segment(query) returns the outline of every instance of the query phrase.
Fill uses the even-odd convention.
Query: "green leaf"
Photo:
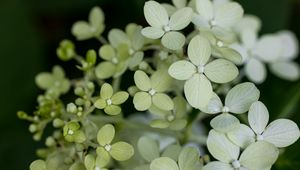
[[[152,161],[150,165],[150,170],[179,170],[179,169],[175,161],[167,157],[161,157],[159,158],[158,158]]]
[[[116,54],[115,51],[113,47],[109,45],[103,45],[99,50],[99,56],[103,59],[109,61],[111,61],[115,56],[116,58]]]
[[[144,9],[144,13],[146,21],[153,27],[160,28],[168,24],[169,20],[169,18],[167,12],[162,5],[161,5],[157,2],[153,1],[149,1],[145,3]]]
[[[142,136],[138,141],[137,145],[139,152],[143,158],[149,162],[150,162],[155,159],[159,157],[160,153],[159,152],[159,146],[157,142],[151,138],[146,136]]]
[[[202,74],[194,74],[192,78],[186,81],[186,82],[184,86],[184,92],[188,102],[192,107],[197,108],[206,106],[211,98],[213,93],[211,84],[207,78]]]
[[[167,95],[163,93],[157,93],[152,97],[152,101],[155,106],[163,110],[172,110],[174,108],[174,104],[171,98]]]
[[[134,107],[139,111],[144,111],[148,109],[149,109],[152,104],[152,99],[150,95],[151,94],[149,94],[145,92],[139,92],[135,94],[133,99]]]
[[[211,46],[209,42],[206,38],[199,36],[195,36],[191,41],[189,44],[188,49],[188,56],[192,63],[196,65],[196,66],[205,65],[208,61],[211,55],[212,51]]]
[[[192,8],[186,7],[175,12],[170,18],[169,27],[170,25],[171,30],[175,30],[176,31],[181,30],[188,26],[190,23],[192,18],[193,12]]]
[[[114,159],[120,161],[124,161],[130,159],[134,154],[134,148],[129,144],[125,142],[118,142],[114,144],[113,144],[111,149],[110,154]]]
[[[30,170],[47,170],[47,169],[45,161],[41,160],[36,160],[30,164]]]
[[[128,99],[129,95],[128,93],[124,91],[121,91],[116,93],[112,96],[111,101],[112,99],[112,104],[117,105],[119,105],[123,103]]]
[[[135,72],[134,77],[134,81],[136,85],[140,90],[145,91],[149,91],[151,88],[151,83],[150,79],[146,73],[142,71],[139,70]]]
[[[191,63],[188,61],[183,60],[173,63],[169,68],[168,73],[174,78],[178,80],[187,80],[191,78],[193,74],[197,71],[195,66]]]
[[[226,60],[222,59],[219,59],[215,60],[206,65],[205,68],[204,72],[207,77],[212,81],[216,83],[226,83],[231,81],[237,77],[239,73],[238,68],[232,63]]]
[[[113,89],[111,85],[107,83],[104,83],[101,87],[100,94],[101,98],[105,100],[108,99],[110,99],[112,97],[113,93]]]
[[[111,143],[114,138],[115,134],[115,130],[114,126],[110,124],[108,124],[104,125],[98,132],[97,135],[97,139],[98,143],[102,146],[104,146]]]
[[[161,41],[164,47],[165,47],[171,50],[179,50],[184,46],[185,42],[185,37],[182,33],[176,32],[169,32],[167,33],[163,36]]]
[[[229,112],[234,113],[241,114],[239,113],[244,113],[248,111],[252,103],[253,103],[259,99],[260,93],[253,83],[245,82],[247,83],[242,83],[235,86],[229,91],[225,99],[225,107],[226,105],[229,109]]]
[[[240,121],[234,116],[230,114],[226,113],[221,113],[223,114],[219,115],[211,120],[210,124],[213,128],[219,132],[226,133],[227,133],[233,130],[238,129],[240,125]]]
[[[98,64],[95,69],[95,73],[97,78],[102,79],[106,79],[111,77],[115,74],[116,70],[116,66],[113,63],[109,62],[102,62]]]
[[[147,27],[143,29],[142,30],[142,34],[146,37],[152,39],[158,39],[162,37],[163,36],[165,32],[160,28],[151,27]]]

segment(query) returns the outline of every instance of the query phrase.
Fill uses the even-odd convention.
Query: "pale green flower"
[[[72,121],[70,122],[68,122],[63,128],[63,134],[66,141],[70,142],[83,143],[86,139],[86,137],[83,131],[81,130],[80,129],[80,124],[78,122]]]
[[[97,136],[97,140],[100,146],[96,149],[97,154],[97,158],[99,162],[103,162],[102,165],[106,165],[110,160],[111,157],[116,160],[119,161],[125,161],[131,158],[134,154],[134,148],[128,143],[121,141],[111,144],[115,136],[115,130],[114,126],[110,124],[106,124],[98,131]]]
[[[240,124],[239,120],[234,116],[229,113],[240,114],[247,112],[250,108],[251,104],[258,100],[260,93],[253,83],[243,83],[238,85],[237,85],[230,90],[227,95],[225,99],[225,105],[222,104],[222,102],[219,97],[215,94],[211,99],[207,106],[199,109],[202,111],[209,114],[213,114],[222,113],[211,120],[210,125],[216,130],[220,132],[226,133],[239,128]]]
[[[251,105],[248,116],[248,119],[251,129],[248,126],[244,125],[238,129],[229,133],[228,132],[228,136],[233,142],[239,146],[244,148],[255,141],[265,141],[270,143],[280,148],[289,146],[298,140],[300,135],[300,132],[297,124],[290,120],[286,119],[278,119],[272,122],[267,126],[269,119],[269,114],[267,109],[263,103],[258,101]]]
[[[161,118],[157,119],[155,119],[150,122],[150,126],[158,128],[169,128],[173,130],[180,130],[184,128],[186,126],[187,122],[186,117],[185,119],[186,114],[185,114],[187,109],[186,104],[186,102],[183,97],[179,96],[178,96],[173,99],[174,107],[171,111],[165,111],[158,108],[154,106],[150,107],[149,111],[154,114]]]
[[[174,108],[174,104],[171,98],[167,95],[164,92],[168,90],[172,82],[172,79],[168,74],[166,70],[159,70],[153,73],[149,79],[148,75],[144,72],[139,70],[135,72],[134,76],[134,80],[137,87],[137,88],[142,91],[136,93],[134,96],[133,101],[135,108],[140,111],[144,111],[148,109],[153,105],[163,110],[171,110]]]
[[[160,4],[152,0],[145,3],[144,10],[144,14],[146,19],[150,26],[143,29],[142,34],[148,38],[153,39],[158,39],[162,37],[161,41],[164,46],[169,49],[174,50],[179,50],[184,46],[185,42],[185,36],[181,33],[177,32],[183,29],[188,26],[191,21],[193,12],[191,8],[187,7],[181,9],[177,11],[169,18],[168,14],[165,8]]]
[[[100,7],[95,7],[91,9],[89,16],[89,21],[79,21],[75,23],[72,27],[72,33],[77,39],[78,40],[86,40],[94,37],[97,38],[102,34],[105,28],[104,19],[104,14]]]
[[[111,85],[107,83],[104,83],[101,87],[100,93],[100,97],[99,99],[95,101],[94,106],[99,109],[104,109],[104,112],[110,115],[117,115],[121,113],[121,108],[119,105],[123,103],[128,99],[129,95],[127,92],[123,91],[121,91],[114,93]]]
[[[206,38],[199,36],[195,36],[191,41],[188,47],[188,56],[190,61],[185,60],[181,60],[176,62],[171,65],[168,71],[170,75],[174,78],[178,80],[186,80],[184,87],[184,92],[188,102],[193,107],[197,108],[206,106],[212,96],[213,92],[212,86],[210,81],[217,83],[226,83],[231,81],[238,76],[238,70],[236,66],[232,63],[228,61],[223,59],[219,59],[209,62],[211,54],[211,47],[209,42]]]
[[[85,156],[84,163],[86,170],[108,170],[108,169],[104,167],[106,166],[108,162],[104,161],[101,159],[101,155],[96,157],[96,159],[93,155],[89,154]]]
[[[204,166],[203,170],[217,170],[215,169],[222,170],[260,170],[268,168],[274,164],[279,154],[278,149],[273,145],[269,143],[262,141],[256,142],[250,145],[240,154],[240,148],[229,141],[225,135],[221,133],[211,130],[208,137],[207,142],[207,146],[209,151],[215,159],[219,160],[211,162]]]
[[[58,57],[63,61],[67,61],[71,59],[76,56],[75,46],[72,41],[68,40],[64,40],[60,42],[59,47],[58,47],[56,52]]]
[[[46,166],[46,162],[42,160],[36,160],[30,164],[30,170],[48,170]]]

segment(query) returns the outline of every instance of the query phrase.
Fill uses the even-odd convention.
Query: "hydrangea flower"
[[[89,22],[83,21],[79,21],[75,23],[72,27],[72,33],[77,39],[78,40],[86,40],[94,37],[97,38],[102,34],[105,28],[104,19],[104,14],[100,7],[95,7],[91,9],[89,16]]]
[[[149,78],[147,74],[144,72],[139,70],[135,72],[134,76],[134,80],[137,87],[137,88],[142,91],[136,93],[134,96],[133,100],[134,106],[137,110],[142,111],[144,111],[148,109],[152,106],[152,104],[159,108],[163,110],[172,110],[174,106],[174,104],[172,100],[168,95],[164,94],[164,93],[170,86],[172,82],[171,78],[165,70],[159,70],[153,73],[151,77]]]
[[[183,8],[187,6],[187,0],[172,0],[172,5],[167,3],[163,3],[162,5],[166,10],[169,16],[170,16],[176,12],[178,10]]]
[[[129,144],[125,142],[121,141],[111,144],[115,136],[115,130],[114,126],[110,124],[106,124],[98,131],[97,136],[97,140],[100,146],[96,149],[97,154],[100,162],[103,162],[103,165],[105,165],[109,162],[111,157],[116,160],[119,161],[124,161],[130,159],[134,154],[134,148]]]
[[[239,128],[240,124],[239,120],[234,116],[229,113],[240,114],[247,112],[250,108],[251,104],[258,100],[259,98],[260,93],[253,83],[249,83],[247,82],[245,83],[239,84],[232,88],[227,94],[225,100],[225,105],[223,105],[221,100],[220,99],[217,95],[214,95],[207,106],[199,109],[204,112],[209,114],[213,114],[222,113],[211,120],[210,125],[216,130],[220,132],[226,133]]]
[[[193,12],[192,8],[186,7],[181,9],[177,11],[169,17],[167,11],[162,5],[157,2],[151,0],[145,3],[144,10],[144,14],[146,19],[150,26],[143,29],[142,34],[146,37],[152,39],[157,39],[162,38],[161,43],[167,48],[173,50],[180,50],[184,46],[185,42],[185,36],[181,33],[177,32],[183,29],[188,26],[191,21]]]
[[[197,36],[193,38],[188,46],[188,57],[190,61],[185,60],[181,60],[176,62],[171,65],[168,71],[170,75],[174,78],[178,80],[186,80],[184,87],[184,92],[188,102],[192,106],[196,108],[203,107],[207,105],[209,101],[212,96],[213,92],[212,86],[210,81],[217,83],[226,83],[231,81],[238,76],[238,70],[236,66],[232,63],[226,60],[222,59],[217,59],[210,62],[209,61],[211,54],[211,47],[209,42],[205,37]]]
[[[187,109],[186,104],[186,102],[183,97],[179,96],[178,96],[173,99],[174,107],[171,111],[165,111],[158,108],[154,106],[150,107],[149,111],[154,114],[161,118],[156,118],[150,122],[150,126],[158,128],[169,128],[173,130],[180,130],[184,128],[186,126],[187,122],[186,117],[185,119],[186,114],[185,114]]]
[[[58,47],[56,52],[58,57],[63,61],[67,61],[71,59],[76,56],[75,46],[72,41],[68,40],[64,40],[60,42],[59,47]]]
[[[123,103],[128,99],[129,95],[128,93],[124,91],[120,91],[114,94],[113,89],[111,85],[107,83],[104,83],[101,87],[100,93],[100,97],[99,99],[95,101],[94,106],[99,109],[104,109],[104,112],[110,115],[117,115],[121,113],[121,107],[117,105],[119,105]]]
[[[256,141],[265,141],[270,143],[280,148],[289,146],[299,139],[300,133],[299,129],[296,123],[290,120],[286,119],[278,119],[272,122],[267,126],[269,119],[269,114],[267,109],[263,103],[258,101],[251,105],[249,110],[248,119],[251,129],[247,125],[243,125],[238,129],[228,133],[228,136],[234,143],[243,148],[247,147],[250,144]]]
[[[36,160],[31,163],[29,168],[31,169],[29,170],[47,170],[46,162],[42,160]]]
[[[273,145],[269,143],[262,141],[256,142],[250,145],[240,154],[240,148],[234,144],[229,141],[225,134],[219,133],[214,130],[210,130],[207,142],[207,146],[209,151],[215,159],[219,161],[213,161],[204,166],[202,170],[214,170],[218,169],[223,170],[244,170],[248,169],[259,170],[267,169],[274,164],[279,154],[278,149]]]
[[[78,122],[72,121],[70,122],[68,122],[63,128],[63,135],[66,141],[70,142],[83,143],[86,139],[86,137],[83,131],[81,130],[80,129],[80,124]]]
[[[108,170],[108,169],[104,167],[106,166],[108,162],[102,160],[101,157],[102,156],[97,156],[96,159],[93,155],[89,154],[86,156],[85,157],[84,162],[86,170]]]

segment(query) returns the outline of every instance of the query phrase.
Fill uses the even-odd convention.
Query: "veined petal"
[[[252,58],[246,63],[245,70],[246,74],[249,79],[255,83],[261,84],[259,83],[261,83],[266,79],[267,73],[265,66],[260,60],[253,58]]]
[[[160,155],[159,150],[160,152],[159,147],[157,141],[156,141],[149,137],[145,136],[142,136],[138,141],[137,145],[139,152],[143,158],[149,162],[150,162],[155,159],[159,157]]]
[[[277,61],[279,62],[271,63],[270,65],[270,69],[274,74],[283,79],[289,80],[291,81],[295,81],[299,79],[300,77],[300,69],[298,64],[294,62],[292,62],[286,61],[288,62],[281,61]]]
[[[214,14],[213,14],[214,12],[213,5],[211,1],[212,0],[196,0],[196,8],[197,12],[207,20],[211,20],[212,19]]]
[[[195,36],[191,41],[188,46],[188,56],[192,63],[196,65],[197,66],[201,65],[205,65],[208,61],[211,55],[212,51],[211,46],[209,42],[206,38],[199,36]]]
[[[166,3],[162,3],[161,5],[165,8],[168,14],[168,16],[170,16],[176,12],[177,10],[177,8],[170,4]]]
[[[200,156],[199,153],[198,148],[194,147],[184,147],[181,152],[178,158],[178,163],[180,170],[199,170],[200,166],[199,157]]]
[[[254,55],[258,56],[260,59],[266,62],[271,62],[277,60],[280,56],[282,48],[282,45],[279,37],[275,35],[265,35],[261,37],[256,44],[253,51]]]
[[[189,25],[192,19],[193,11],[190,7],[185,7],[175,12],[170,18],[170,20],[169,25],[171,30],[175,30],[175,31],[184,29],[186,27]]]
[[[229,132],[228,134],[227,132],[227,137],[235,144],[240,147],[244,149],[251,144],[255,142],[255,135],[253,131],[247,126],[243,124],[240,124],[240,128],[237,129]]]
[[[139,92],[135,94],[133,99],[134,107],[139,111],[144,111],[148,109],[149,109],[152,104],[151,98],[150,94],[149,94],[145,92]]]
[[[240,124],[240,121],[234,116],[228,113],[222,113],[211,120],[210,124],[213,128],[214,129],[219,132],[226,133],[227,133],[234,130],[239,128]]]
[[[225,99],[225,107],[226,105],[229,109],[229,112],[238,114],[240,113],[244,113],[248,111],[252,103],[258,100],[260,93],[259,91],[253,83],[245,82],[247,83],[242,83],[237,85],[230,90],[227,95]]]
[[[163,6],[157,2],[155,1],[149,1],[145,3],[144,9],[144,13],[146,20],[152,27],[161,28],[169,23],[169,18],[167,12]]]
[[[143,28],[141,33],[146,37],[152,39],[157,39],[161,38],[164,34],[165,33],[161,28],[149,27],[145,27],[147,28]]]
[[[200,108],[201,111],[209,114],[214,114],[222,112],[223,104],[221,100],[217,94],[215,93],[213,93],[212,97],[209,102],[208,105],[203,108]]]
[[[239,73],[238,69],[232,62],[222,59],[218,59],[208,63],[205,67],[204,72],[205,74],[209,79],[210,80],[216,83],[226,83],[231,81],[237,77]]]
[[[234,170],[234,169],[230,164],[221,162],[219,161],[212,161],[214,162],[210,162],[202,168],[204,169],[202,170]]]
[[[242,19],[244,11],[240,4],[239,4],[235,2],[228,2],[230,3],[225,3],[222,5],[217,6],[215,10],[215,20],[217,24],[218,25],[226,28],[231,27],[235,24]]]
[[[151,83],[150,79],[146,73],[142,71],[139,70],[135,72],[134,77],[134,81],[137,87],[141,90],[145,91],[149,91],[151,88]]]
[[[102,99],[101,97],[100,99],[96,100],[94,104],[95,107],[99,109],[104,109],[107,105],[107,104],[106,100]]]
[[[129,144],[125,142],[118,142],[112,145],[111,146],[110,155],[116,160],[120,161],[124,161],[130,159],[134,154],[134,148]]]
[[[121,91],[116,93],[112,96],[111,101],[112,99],[112,104],[117,105],[119,105],[123,103],[128,99],[129,95],[128,93],[124,91]]]
[[[279,119],[270,123],[263,134],[264,140],[269,142],[273,144],[277,147],[286,147],[292,144],[298,140],[300,135],[299,129],[297,125],[297,124],[290,120],[286,119]]]
[[[150,166],[150,170],[179,170],[179,167],[178,167],[176,162],[170,158],[166,157],[159,157],[161,158],[157,158],[151,162]]]
[[[251,106],[248,113],[248,120],[251,127],[256,134],[261,134],[265,129],[268,123],[269,119],[269,113],[266,107],[262,102],[258,101],[255,101]]]
[[[180,145],[176,144],[170,144],[172,145],[168,145],[161,155],[163,157],[168,157],[174,160],[174,161],[178,161],[178,157],[182,149]]]
[[[125,32],[119,29],[113,29],[109,31],[108,36],[109,41],[112,46],[116,48],[120,46],[118,45],[125,44],[129,45],[130,43],[129,37],[127,36]]]
[[[157,92],[163,92],[167,90],[168,90],[172,83],[172,79],[168,73],[167,70],[163,69],[160,69],[158,70],[152,74],[150,78],[151,84],[152,89],[153,89]]]
[[[174,63],[169,67],[168,72],[172,77],[178,80],[187,80],[192,77],[193,74],[196,73],[196,69],[195,65],[188,61],[182,60]]]
[[[174,104],[171,98],[167,95],[163,93],[157,93],[152,97],[152,101],[155,106],[163,110],[172,110],[174,108]]]
[[[109,115],[113,115],[111,116],[116,115],[117,115],[121,113],[121,107],[114,105],[108,105],[110,106],[106,106],[104,110],[104,112],[108,114]]]
[[[108,152],[102,147],[98,147],[96,150],[97,156],[95,162],[96,160],[95,165],[92,167],[94,168],[94,166],[104,167],[105,166],[109,163],[111,158]]]
[[[241,155],[239,160],[241,165],[246,168],[249,169],[262,169],[267,168],[273,164],[274,164],[277,158],[278,158],[279,152],[277,148],[273,145],[269,143],[262,141],[258,141],[260,142],[256,142],[247,147]]]
[[[107,83],[104,83],[101,87],[100,94],[101,98],[105,100],[108,99],[110,99],[112,97],[113,93],[113,89],[111,85]]]
[[[204,107],[206,106],[211,98],[213,93],[211,84],[207,78],[202,74],[195,74],[188,80],[187,80],[184,86],[184,92],[188,102],[191,106],[195,108]]]
[[[192,23],[200,29],[209,29],[210,27],[208,20],[206,20],[203,16],[195,14],[194,14],[192,18]]]
[[[176,8],[180,9],[181,8],[185,7],[187,4],[187,0],[172,0],[172,2]]]
[[[111,61],[113,57],[116,57],[116,54],[114,48],[110,45],[103,45],[99,50],[99,56],[103,59],[110,61]]]
[[[184,46],[185,42],[185,37],[182,33],[176,32],[169,32],[167,33],[163,36],[161,41],[164,47],[165,47],[171,50],[179,50]]]
[[[97,136],[97,140],[100,145],[104,147],[106,145],[111,143],[115,136],[115,130],[114,126],[110,124],[107,124],[105,125],[98,131]]]
[[[222,56],[224,58],[236,64],[242,64],[243,59],[241,54],[237,51],[231,48],[219,48],[217,49],[218,51]]]
[[[102,79],[106,79],[111,77],[115,74],[116,70],[116,65],[112,64],[114,63],[108,62],[102,62],[98,64],[95,69],[95,73],[97,78]]]
[[[234,160],[236,160],[238,159],[240,150],[239,147],[230,142],[224,134],[214,131],[216,130],[211,130],[209,133],[207,141],[207,146],[209,151],[215,159],[219,160],[222,162],[226,163],[230,163]]]

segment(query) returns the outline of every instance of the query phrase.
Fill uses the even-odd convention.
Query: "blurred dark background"
[[[35,151],[41,144],[34,142],[28,130],[28,123],[17,119],[16,113],[18,110],[33,111],[36,104],[36,97],[39,92],[34,83],[34,76],[41,71],[49,71],[54,64],[63,64],[56,57],[56,48],[61,39],[67,38],[74,40],[70,32],[70,28],[75,21],[83,19],[86,20],[90,9],[94,6],[101,6],[106,14],[106,24],[108,29],[115,27],[123,29],[128,22],[136,22],[140,24],[145,24],[143,16],[143,8],[144,0],[28,0],[0,0],[0,91],[0,170],[28,170],[29,163],[36,158]],[[252,1],[239,0],[247,13],[255,14],[261,18],[263,22],[262,33],[275,32],[281,29],[292,29],[300,39],[300,1],[296,0],[250,0]],[[264,101],[269,109],[272,119],[277,118],[279,115],[291,118],[300,126],[300,81],[296,82],[289,82],[281,80],[269,74],[267,80],[264,84],[259,86],[262,94],[261,100]],[[291,169],[297,170],[300,166],[300,141],[288,148],[280,158],[274,169],[280,169],[284,170]],[[93,40],[88,42],[78,43],[78,45],[88,43],[93,43]]]

